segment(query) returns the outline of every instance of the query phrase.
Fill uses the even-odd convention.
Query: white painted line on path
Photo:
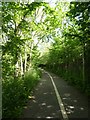
[[[68,116],[65,110],[65,108],[59,93],[56,86],[52,77],[49,73],[44,70],[45,72],[46,73],[47,73],[51,80],[55,91],[58,102],[62,115],[63,119],[65,120],[69,120]]]

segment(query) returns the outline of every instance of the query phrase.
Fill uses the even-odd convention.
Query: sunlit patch
[[[37,89],[36,89],[37,91],[39,90]]]
[[[74,109],[73,111],[74,107],[75,106],[68,106],[68,108],[66,108],[66,110],[67,114],[71,114],[74,113]]]
[[[49,94],[54,94],[52,92]]]
[[[67,97],[69,97],[71,95],[68,93],[63,94]]]
[[[48,93],[43,93],[45,95]]]
[[[46,118],[49,119],[54,117],[47,116]]]
[[[65,114],[67,113],[63,110],[61,110],[63,114]]]
[[[41,116],[36,117],[39,118],[41,118]]]
[[[69,106],[70,109],[74,109],[74,106]]]
[[[67,114],[71,114],[70,110],[69,112],[68,110]]]
[[[27,106],[22,107],[25,109],[27,109]]]
[[[59,105],[63,106],[65,105],[61,104]]]
[[[80,110],[84,110],[85,109],[81,107]]]
[[[63,114],[66,114],[66,112],[63,112]]]
[[[59,78],[55,76],[55,77],[52,78]]]
[[[55,115],[55,113],[52,113],[52,115]]]
[[[68,113],[66,114],[71,114],[75,112],[71,110],[70,110],[66,112]]]
[[[48,106],[47,107],[47,108],[51,108],[53,106],[50,105]]]
[[[43,106],[44,106],[47,104],[45,103],[40,104]]]
[[[39,84],[42,85],[42,83]]]
[[[35,96],[28,96],[29,99],[35,99]]]
[[[74,100],[74,102],[77,102],[77,100]]]
[[[34,103],[36,103],[36,100],[33,100]]]
[[[62,98],[64,100],[68,98]]]

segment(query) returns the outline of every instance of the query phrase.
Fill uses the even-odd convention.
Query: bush
[[[40,77],[40,71],[35,69],[31,69],[30,71],[26,72],[24,77],[22,78],[16,78],[14,79],[13,77],[9,77],[9,79],[3,80],[2,83],[3,86],[1,87],[3,88],[2,93],[2,100],[3,98],[2,107],[2,117],[5,118],[16,118],[21,114],[23,107],[28,99],[28,95],[29,96],[31,91],[35,86],[38,82]]]
[[[37,69],[32,69],[34,68],[30,69],[29,71],[25,73],[24,80],[24,87],[28,94],[29,94],[29,93],[32,89],[37,83],[41,75],[40,71]]]

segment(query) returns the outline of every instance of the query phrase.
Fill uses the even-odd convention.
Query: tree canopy
[[[70,83],[75,85],[80,88],[89,95],[90,95],[90,72],[89,74],[90,68],[90,33],[90,16],[89,12],[90,8],[90,3],[88,2],[59,2],[59,1],[54,4],[56,6],[52,7],[48,3],[44,2],[33,2],[29,3],[29,2],[24,3],[18,2],[2,2],[2,9],[0,13],[2,13],[2,45],[1,43],[2,49],[2,74],[4,90],[4,94],[6,93],[5,89],[13,82],[9,82],[7,86],[7,81],[10,81],[18,79],[23,79],[23,75],[28,81],[29,82],[25,81],[29,90],[28,82],[32,83],[28,78],[29,74],[26,72],[31,71],[32,71],[32,67],[33,68],[37,69],[38,68],[40,64],[44,64],[46,67],[46,69],[50,70],[57,74],[61,76]],[[34,71],[36,72],[36,74],[35,78],[31,77],[31,79],[34,78],[32,79],[38,78],[38,72]],[[20,84],[24,84],[23,80],[21,83],[15,83],[15,85]],[[22,86],[21,89],[26,90]],[[33,73],[34,74],[35,73],[31,72],[30,75]],[[6,114],[8,114],[7,111]]]

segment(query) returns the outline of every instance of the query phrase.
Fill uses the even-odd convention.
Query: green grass
[[[20,78],[16,78],[14,79],[13,77],[9,77],[9,79],[3,80],[2,85],[3,90],[2,95],[3,102],[2,103],[2,117],[5,118],[18,118],[22,111],[23,107],[26,103],[28,99],[28,95],[29,96],[31,91],[39,81],[40,79],[41,74],[39,70],[33,69],[31,69],[31,70],[25,73],[24,77]]]

